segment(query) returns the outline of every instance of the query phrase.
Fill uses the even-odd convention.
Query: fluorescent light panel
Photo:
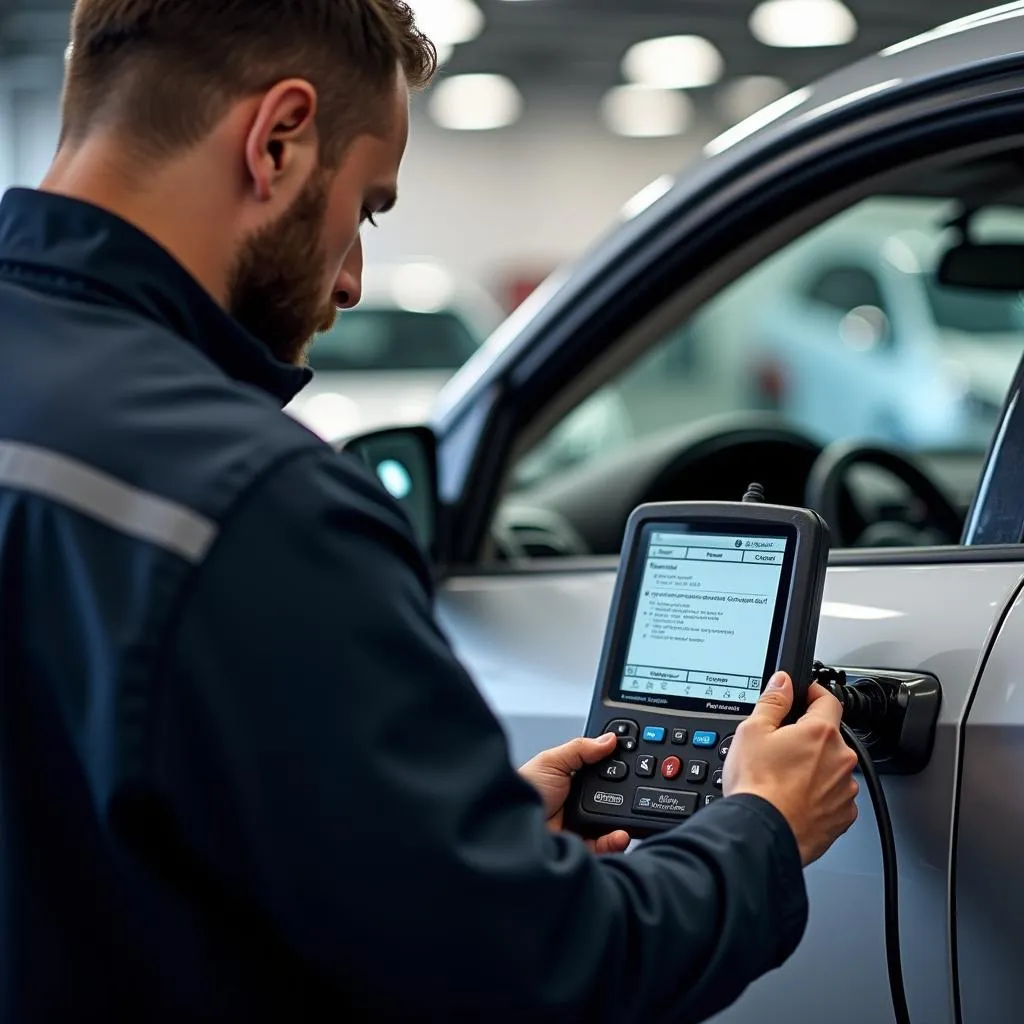
[[[489,74],[466,74],[443,79],[431,91],[428,105],[431,116],[439,126],[452,130],[477,131],[498,129],[513,123],[519,118],[522,108],[522,97],[513,82],[504,76]]]
[[[602,102],[602,114],[609,129],[620,136],[647,138],[677,135],[685,131],[692,122],[694,114],[693,105],[685,93],[630,84],[613,88],[607,93]]]
[[[483,29],[485,21],[482,11],[472,0],[407,0],[414,14],[417,27],[438,46],[452,46],[468,42],[477,37]]]
[[[628,82],[653,88],[670,89],[697,88],[713,84],[721,78],[724,64],[721,54],[713,44],[703,37],[692,35],[680,35],[650,39],[636,44],[627,51],[622,63],[622,72]]]
[[[749,24],[752,33],[756,39],[768,46],[789,48],[839,46],[851,42],[857,35],[857,22],[851,11],[839,0],[764,0],[752,13]]]

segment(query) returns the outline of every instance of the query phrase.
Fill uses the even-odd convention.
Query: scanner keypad
[[[708,806],[722,795],[723,765],[734,739],[733,733],[723,735],[711,727],[694,729],[648,721],[622,718],[610,721],[604,731],[614,733],[619,739],[618,750],[597,768],[596,777],[584,787],[583,806],[590,812],[620,816],[630,813],[638,819],[686,819],[700,808]],[[683,748],[689,748],[693,754],[688,758]],[[656,784],[645,783],[647,779],[657,780]]]

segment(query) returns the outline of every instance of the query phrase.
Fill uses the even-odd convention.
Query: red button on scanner
[[[669,756],[664,759],[661,770],[663,777],[670,780],[678,776],[681,770],[681,763],[679,758],[674,756]]]

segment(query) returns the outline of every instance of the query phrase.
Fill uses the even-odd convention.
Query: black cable
[[[874,812],[881,845],[883,875],[885,951],[888,977],[896,1024],[910,1024],[902,967],[900,945],[897,859],[894,832],[883,788],[869,753],[852,729],[844,722],[839,726],[845,742],[856,752]]]
[[[889,708],[889,701],[876,680],[865,679],[857,686],[848,685],[846,672],[815,662],[813,668],[813,680],[831,692],[843,706],[843,720],[840,724],[841,735],[856,754],[874,811],[881,849],[883,873],[884,937],[888,979],[896,1024],[911,1024],[903,977],[899,923],[898,868],[894,831],[883,788],[869,751],[854,731],[857,727],[868,728],[883,722]]]

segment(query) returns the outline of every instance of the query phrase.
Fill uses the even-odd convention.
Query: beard
[[[285,363],[301,366],[306,364],[306,354],[316,334],[332,327],[337,314],[333,298],[325,300],[322,292],[327,260],[322,241],[328,199],[326,175],[315,170],[294,203],[276,222],[261,229],[244,242],[229,279],[228,311],[246,330],[266,345],[274,357]]]

